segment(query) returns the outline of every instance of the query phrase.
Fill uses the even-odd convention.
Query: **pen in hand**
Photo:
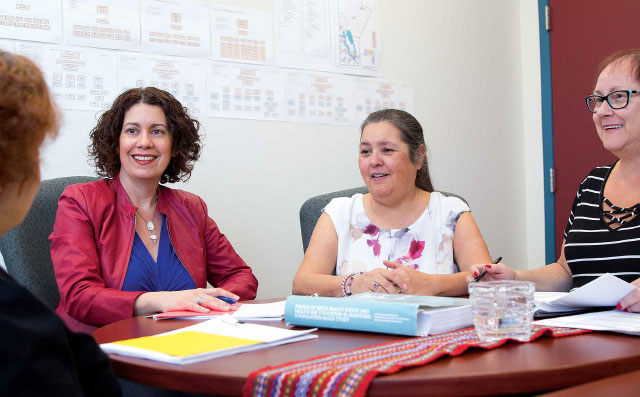
[[[233,304],[238,303],[234,299],[223,296],[217,296],[217,298],[229,304]]]
[[[485,276],[487,272],[486,268],[484,268],[480,274],[474,278],[474,282],[478,282],[479,281]],[[492,263],[492,264],[496,264],[500,262],[502,259],[502,257],[497,257]]]

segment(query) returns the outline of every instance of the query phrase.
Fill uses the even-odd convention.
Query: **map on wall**
[[[378,15],[378,0],[332,0],[332,25],[333,71],[341,73],[374,76],[381,76],[381,54]]]
[[[62,41],[62,16],[61,3],[57,1],[29,0],[0,0],[0,37],[17,39],[59,43]]]

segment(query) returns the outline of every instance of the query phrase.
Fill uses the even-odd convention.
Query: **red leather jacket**
[[[51,256],[60,293],[60,302],[56,311],[71,330],[93,332],[94,328],[133,316],[134,301],[142,292],[121,291],[127,271],[135,233],[135,212],[137,208],[132,204],[117,176],[113,179],[68,186],[59,199],[54,229],[49,238],[51,242]],[[199,288],[205,288],[207,280],[215,287],[223,288],[236,294],[243,300],[255,299],[258,282],[251,270],[235,251],[227,239],[219,230],[216,224],[207,214],[207,207],[201,198],[191,193],[160,186],[158,193],[157,211],[166,216],[170,240],[177,255]]]

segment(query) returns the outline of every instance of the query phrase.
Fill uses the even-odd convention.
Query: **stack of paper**
[[[288,343],[316,338],[318,336],[310,334],[314,329],[299,331],[256,324],[250,324],[242,323],[229,315],[223,315],[216,318],[174,331],[153,336],[137,338],[99,345],[107,353],[136,357],[173,364],[185,364]]]
[[[594,307],[614,307],[626,295],[635,289],[633,285],[611,274],[607,273],[588,283],[583,286],[568,293],[562,292],[535,292],[535,309],[537,314],[541,312],[551,313],[568,312]]]
[[[259,304],[244,304],[233,313],[233,317],[239,320],[248,321],[252,320],[261,321],[270,320],[279,321],[284,318],[286,299],[278,302]]]

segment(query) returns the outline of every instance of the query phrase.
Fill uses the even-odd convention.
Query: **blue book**
[[[343,298],[293,295],[287,298],[285,308],[285,322],[292,325],[372,332],[416,336],[425,336],[467,327],[473,325],[470,301],[464,298],[368,293],[362,293]]]

